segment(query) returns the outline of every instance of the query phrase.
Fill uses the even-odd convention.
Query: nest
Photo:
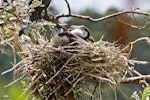
[[[116,85],[120,83],[126,76],[127,75],[132,75],[132,69],[129,65],[129,58],[130,54],[122,51],[124,50],[120,48],[122,47],[114,43],[106,42],[101,40],[97,42],[93,43],[87,42],[83,40],[84,41],[74,41],[77,43],[71,43],[67,45],[58,47],[58,48],[53,47],[51,43],[47,40],[42,37],[41,36],[38,44],[34,44],[31,42],[27,42],[27,39],[24,35],[21,37],[26,38],[26,39],[21,40],[24,47],[28,49],[28,53],[21,53],[24,59],[21,61],[21,65],[20,66],[17,70],[16,72],[21,72],[27,78],[28,82],[27,91],[28,89],[32,90],[32,93],[38,95],[44,99],[52,99],[52,98],[73,100],[78,97],[79,93],[86,93],[83,95],[92,95],[92,93],[88,93],[88,91],[84,90],[85,83],[97,85],[96,84],[96,83],[103,82],[107,84],[108,85]],[[42,39],[43,43],[40,43]]]
[[[135,41],[130,43],[126,46],[123,47],[114,43],[107,42],[102,40],[102,39],[97,42],[91,43],[84,40],[76,36],[76,40],[64,46],[54,47],[51,42],[47,38],[40,34],[39,29],[31,28],[25,30],[26,33],[20,36],[17,35],[13,36],[13,45],[10,41],[8,42],[14,46],[11,46],[17,49],[19,55],[20,61],[16,64],[10,69],[2,73],[2,75],[15,69],[15,76],[22,75],[22,77],[20,77],[13,82],[15,82],[23,78],[27,79],[27,86],[20,98],[26,91],[31,90],[30,94],[34,94],[40,97],[45,100],[54,100],[58,99],[69,100],[75,100],[73,99],[81,100],[86,97],[95,98],[101,98],[101,92],[96,97],[95,94],[98,85],[100,86],[101,83],[104,83],[110,86],[117,85],[121,83],[135,83],[144,85],[149,86],[145,80],[150,78],[150,75],[146,76],[142,75],[138,72],[131,66],[136,63],[141,64],[147,64],[147,62],[139,61],[130,59],[131,52],[133,47],[137,44],[141,42],[145,41],[150,44],[150,40],[146,37],[140,38]],[[135,74],[140,77],[134,77],[134,73]],[[96,88],[90,89],[92,85]],[[99,91],[102,89],[98,87]]]

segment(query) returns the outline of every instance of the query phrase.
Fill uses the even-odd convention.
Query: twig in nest
[[[24,78],[26,76],[23,76],[19,78],[14,80],[14,81],[3,87],[5,88],[10,86],[20,80]]]
[[[86,74],[97,79],[101,80],[102,81],[106,81],[111,83],[115,85],[117,83],[112,81],[112,80],[102,77],[90,74]]]
[[[36,80],[34,80],[34,82],[28,85],[28,86],[23,92],[17,99],[18,100],[31,88],[42,76],[42,73],[41,76],[40,74]]]
[[[31,58],[26,58],[24,59],[23,60],[19,62],[10,69],[7,70],[1,73],[1,75],[3,75],[7,73],[12,71],[25,61]]]
[[[0,44],[1,45],[7,44],[8,43],[13,40],[16,36],[15,35],[7,39],[1,41]]]
[[[58,72],[45,83],[45,84],[49,84],[48,83],[52,81],[50,80],[52,80],[63,70],[66,66],[74,57],[74,55],[68,60],[67,61],[62,67],[59,71],[56,71]]]
[[[75,87],[76,87],[79,82],[83,79],[84,79],[84,77],[80,77],[80,78],[76,80],[77,81],[73,84],[72,89],[71,87],[69,91],[66,91],[68,92],[64,95],[67,96],[74,88]]]

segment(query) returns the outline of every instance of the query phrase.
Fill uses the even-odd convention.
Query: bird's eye
[[[68,31],[72,31],[72,29],[68,29]]]
[[[81,27],[82,32],[83,31],[86,31],[84,27]]]

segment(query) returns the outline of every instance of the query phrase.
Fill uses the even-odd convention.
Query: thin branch
[[[149,18],[148,20],[143,26],[139,27],[140,30],[143,29],[149,24],[150,20]]]
[[[113,89],[114,91],[115,100],[117,100],[117,97],[116,88]]]
[[[67,4],[68,12],[69,16],[71,13],[71,8],[67,0],[65,0],[66,4]]]
[[[17,79],[5,86],[3,87],[5,88],[10,86],[20,80],[26,76],[23,76]]]
[[[67,96],[74,88],[81,80],[85,78],[84,76],[82,77],[81,77],[73,84],[72,89],[71,87],[69,91],[66,91],[68,92],[64,95]]]
[[[143,84],[144,86],[147,85],[145,86],[149,85],[142,82],[144,80],[149,80],[150,79],[150,75],[141,75],[143,76],[138,76],[127,78],[122,79],[120,82],[123,83],[132,83]]]
[[[0,40],[0,45],[2,45],[11,41],[17,36],[15,35],[5,40],[1,41]]]
[[[142,76],[142,74],[135,70],[134,69],[134,73],[138,75],[138,76]],[[143,80],[143,83],[147,86],[148,86],[148,82],[147,84],[146,80]]]
[[[99,83],[97,81],[96,84],[92,93],[93,96],[90,97],[90,100],[92,100],[92,98],[94,95],[96,91],[97,87]]]
[[[147,37],[144,37],[140,38],[132,42],[131,42],[125,47],[120,51],[123,53],[131,53],[133,47],[138,44],[142,42],[147,42],[148,45],[150,45],[150,39]]]
[[[73,57],[74,59],[74,54],[62,67],[58,72],[57,70],[57,73],[48,80],[45,84],[48,84],[49,83],[61,72],[72,59]]]
[[[61,86],[73,75],[70,74],[58,87],[52,92],[48,95],[49,98],[52,94],[56,93],[57,90],[60,89]],[[48,90],[49,90],[49,89],[48,88]]]
[[[125,22],[120,19],[115,17],[116,20],[121,23],[127,26],[138,29],[140,29],[138,28],[142,26],[140,26],[132,25],[132,24]]]
[[[34,85],[42,76],[42,74],[38,76],[40,77],[36,77],[38,78],[29,85],[28,86],[23,92],[17,99],[18,100],[20,100],[21,97]]]
[[[102,90],[101,87],[102,89],[101,85],[101,81],[99,79],[98,86],[99,92],[100,100],[102,100]]]
[[[36,86],[27,96],[25,99],[26,100],[28,100],[31,95],[38,89],[38,86]],[[33,100],[34,100],[34,99],[33,98]]]
[[[124,93],[125,92],[120,89],[122,88],[117,87],[117,91],[118,89],[120,93],[127,99],[129,99],[129,97]]]
[[[135,17],[135,14],[133,12],[131,15],[133,18],[137,27],[138,25],[140,27]],[[132,12],[132,9],[131,10]]]
[[[9,44],[7,44],[11,46],[13,53],[13,58],[14,60],[12,66],[13,64],[13,66],[17,64],[17,61],[15,60],[17,60],[15,47],[13,45]],[[16,73],[13,73],[13,79],[15,79],[15,75],[14,74]],[[15,67],[14,71],[16,69]]]
[[[143,29],[149,24],[150,20],[148,18],[148,22],[147,20],[143,26],[133,25],[129,23],[125,22],[120,19],[115,17],[116,20],[121,23],[126,25],[127,26],[141,30],[142,29]]]
[[[73,17],[87,20],[94,22],[97,22],[105,20],[111,18],[126,14],[133,14],[134,13],[135,14],[148,16],[149,18],[150,14],[145,12],[131,11],[123,11],[125,12],[120,12],[116,13],[106,16],[100,18],[96,18],[96,19],[89,17],[91,16],[86,16],[74,14],[63,14],[55,16],[54,20],[56,20],[54,22],[59,20],[59,18],[68,17]]]
[[[116,82],[106,78],[98,76],[91,74],[85,74],[88,75],[91,77],[93,77],[99,80],[109,82],[115,85],[116,83]]]
[[[3,75],[7,73],[12,71],[21,64],[28,59],[30,58],[27,58],[23,59],[23,60],[19,62],[11,68],[1,73],[1,75]]]

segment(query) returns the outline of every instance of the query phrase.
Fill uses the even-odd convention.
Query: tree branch
[[[67,4],[68,12],[69,16],[71,13],[71,8],[67,0],[65,0],[66,4]]]
[[[56,15],[54,19],[56,21],[57,21],[61,18],[66,17],[71,17],[83,19],[94,22],[98,22],[101,21],[111,18],[126,14],[133,14],[134,13],[135,14],[147,16],[149,17],[150,15],[149,13],[144,12],[130,11],[123,11],[125,12],[120,12],[116,13],[106,16],[99,18],[95,18],[97,19],[92,18],[89,16],[80,15],[74,14],[64,14]]]
[[[134,83],[141,84],[145,86],[150,86],[150,85],[148,85],[145,81],[145,80],[149,80],[150,79],[150,75],[140,75],[142,76],[138,76],[127,78],[125,78],[119,81],[122,83]]]

